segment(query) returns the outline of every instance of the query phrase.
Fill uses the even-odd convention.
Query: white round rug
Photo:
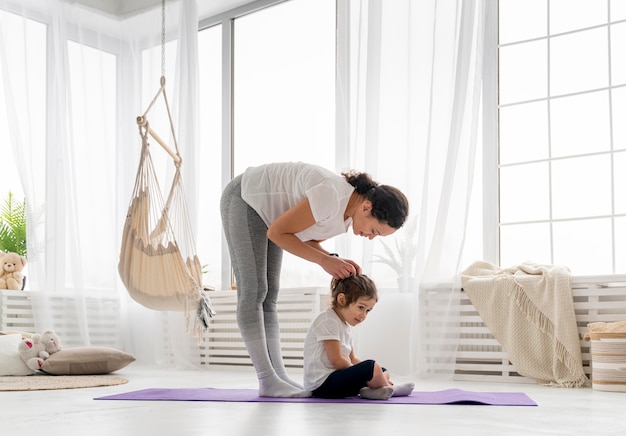
[[[86,375],[68,376],[40,375],[36,374],[31,376],[8,376],[0,377],[0,391],[15,391],[38,390],[70,389],[120,385],[128,383],[128,380],[112,375]]]

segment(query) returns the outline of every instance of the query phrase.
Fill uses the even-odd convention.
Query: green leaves
[[[16,201],[13,195],[10,191],[0,209],[0,250],[7,252],[14,252],[22,256],[26,256],[27,247],[26,240],[26,204],[25,199],[21,202]]]

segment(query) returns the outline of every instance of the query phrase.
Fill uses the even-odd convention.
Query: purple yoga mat
[[[258,390],[252,389],[183,388],[154,388],[94,398],[96,400],[125,400],[148,401],[209,401],[232,402],[275,402],[302,403],[393,404],[465,404],[511,406],[536,406],[538,405],[523,392],[478,392],[452,389],[430,392],[422,392],[414,391],[409,396],[401,397],[393,397],[387,400],[370,400],[357,397],[338,399],[304,398],[284,398],[258,397]]]

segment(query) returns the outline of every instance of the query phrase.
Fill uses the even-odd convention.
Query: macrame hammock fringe
[[[202,267],[197,255],[186,203],[180,169],[182,164],[165,89],[165,78],[162,76],[160,88],[143,116],[136,117],[142,144],[140,160],[135,183],[124,227],[118,268],[121,279],[130,295],[135,301],[148,308],[163,311],[184,311],[186,326],[199,340],[208,327],[210,318],[215,314],[206,290],[202,285]],[[164,204],[150,151],[149,135],[162,146],[174,161],[175,171],[168,197]],[[171,150],[150,126],[147,115],[159,96],[164,99],[176,151]]]

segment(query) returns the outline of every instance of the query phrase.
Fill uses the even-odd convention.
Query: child
[[[385,400],[392,396],[408,396],[413,390],[413,383],[394,385],[389,379],[389,373],[373,360],[360,361],[353,353],[351,328],[363,322],[378,300],[376,285],[366,275],[356,275],[339,280],[333,279],[331,286],[332,306],[317,317],[308,332],[304,347],[304,389],[312,392],[312,396],[322,398],[341,398],[359,395],[366,399]]]

